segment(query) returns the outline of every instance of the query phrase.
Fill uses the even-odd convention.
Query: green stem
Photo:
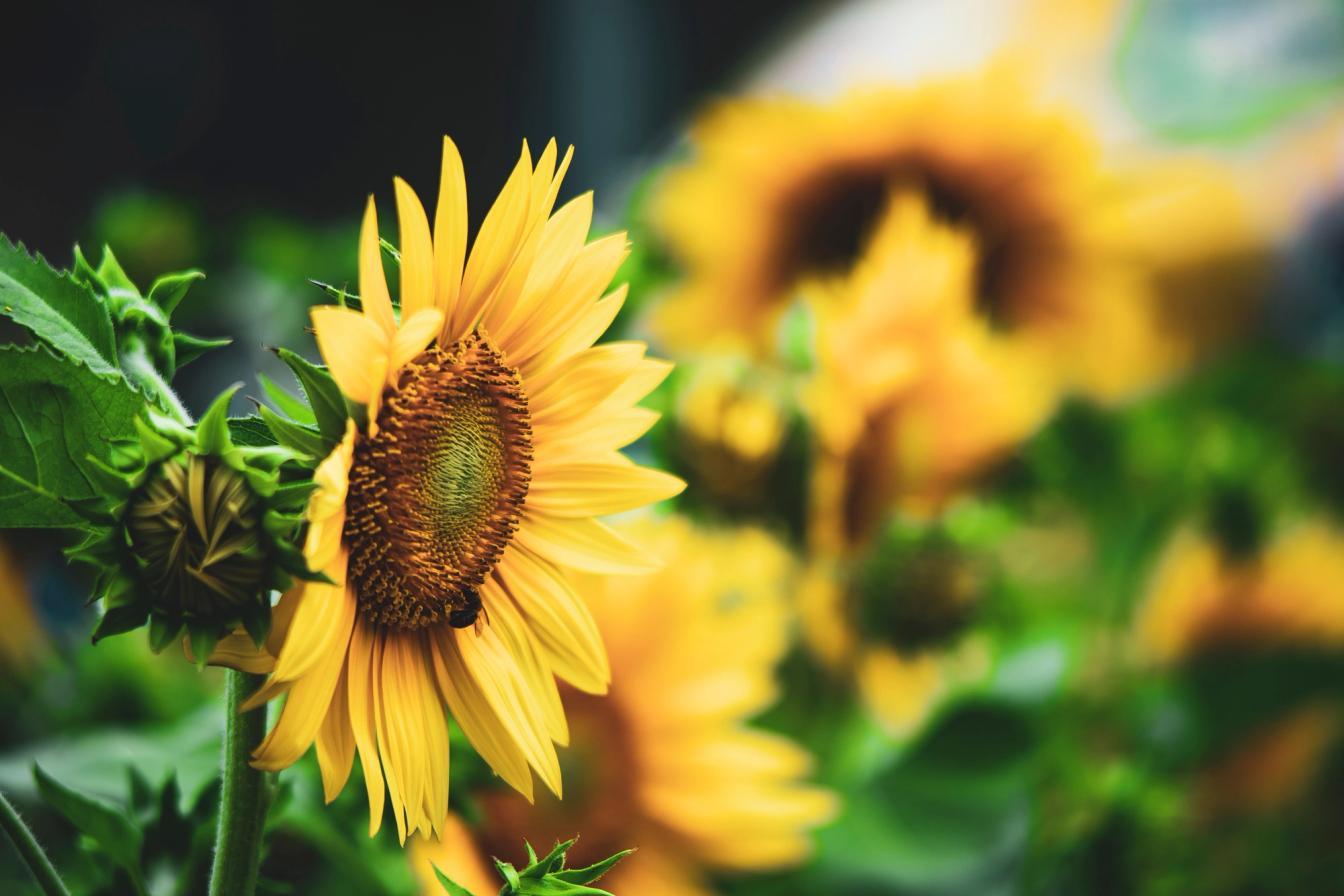
[[[228,670],[227,675],[226,704],[227,720],[223,754],[221,803],[218,819],[214,859],[209,890],[210,896],[252,896],[256,887],[263,840],[263,830],[270,797],[265,774],[251,767],[249,760],[265,734],[266,712],[262,707],[245,713],[240,712],[241,703],[265,680],[263,676]]]
[[[0,823],[18,851],[41,888],[42,892],[48,896],[69,896],[69,892],[63,883],[46,855],[27,826],[4,794],[0,792]]]

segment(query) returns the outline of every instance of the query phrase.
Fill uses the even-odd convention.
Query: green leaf
[[[261,417],[270,429],[279,444],[313,458],[322,458],[328,453],[326,444],[316,430],[298,424],[286,419],[264,405],[258,408]]]
[[[316,425],[316,421],[311,408],[308,404],[279,385],[263,373],[258,373],[258,380],[266,397],[272,402],[279,411],[291,419],[305,425]]]
[[[65,361],[40,346],[27,349],[0,346],[0,527],[44,527],[77,525],[81,520],[68,504],[102,495],[91,470],[90,453],[106,455],[113,441],[135,436],[134,421],[145,401],[122,376],[106,377],[93,373],[88,367]]]
[[[273,433],[260,416],[230,418],[227,422],[231,438],[235,445],[242,447],[267,447],[279,444]]]
[[[114,335],[109,312],[88,287],[77,282],[67,274],[55,271],[39,256],[30,255],[22,245],[15,245],[0,233],[0,312],[55,350],[85,365],[94,373],[109,374],[118,373]]]
[[[89,838],[119,866],[127,872],[139,892],[145,892],[140,869],[140,858],[142,846],[142,833],[121,810],[77,792],[59,783],[44,772],[40,766],[34,763],[33,773],[39,791],[46,802],[60,813],[82,833]]]
[[[128,632],[138,628],[145,623],[148,613],[145,606],[132,603],[108,608],[100,620],[92,635],[92,641],[95,645],[104,638]]]
[[[327,442],[328,450],[344,437],[348,415],[344,398],[331,376],[326,370],[318,367],[299,355],[285,348],[278,348],[277,355],[294,373],[301,385],[312,409],[319,431]]]
[[[232,339],[227,337],[217,338],[207,338],[195,336],[175,330],[173,334],[173,340],[176,368],[179,369],[209,351],[227,346],[232,343]]]
[[[598,880],[620,861],[631,854],[633,850],[628,849],[611,856],[605,859],[583,868],[562,870],[555,872],[551,875],[554,879],[577,884],[589,884]]]
[[[436,865],[432,865],[433,869],[438,880],[446,892],[452,896],[473,896],[473,894],[464,887],[456,883],[446,876]]]
[[[162,309],[166,315],[171,315],[192,284],[206,276],[200,270],[190,270],[163,275],[155,280],[148,294],[148,298]]]

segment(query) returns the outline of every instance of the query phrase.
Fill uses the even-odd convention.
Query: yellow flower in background
[[[1344,641],[1344,533],[1324,521],[1310,520],[1288,529],[1249,557],[1229,556],[1214,539],[1188,529],[1178,533],[1166,548],[1158,564],[1136,622],[1137,647],[1146,656],[1160,662],[1176,662],[1212,649],[1270,650],[1278,647],[1339,648]]]
[[[395,183],[400,235],[400,317],[392,305],[384,276],[374,202],[367,205],[359,244],[360,311],[328,306],[312,310],[318,346],[339,388],[368,415],[320,465],[308,511],[307,561],[336,584],[305,583],[277,609],[285,632],[268,682],[247,702],[250,708],[287,693],[278,721],[253,757],[256,767],[274,771],[296,762],[315,741],[328,801],[344,787],[358,752],[367,787],[373,833],[381,823],[386,788],[400,835],[440,832],[448,816],[448,710],[477,750],[504,780],[531,799],[533,770],[558,796],[562,776],[554,745],[570,739],[555,675],[586,695],[605,692],[611,671],[598,627],[571,579],[571,569],[603,573],[648,570],[645,555],[595,518],[667,498],[682,488],[674,477],[634,465],[618,451],[650,427],[657,415],[633,406],[665,376],[670,365],[645,358],[642,343],[594,344],[622,305],[624,290],[602,295],[628,250],[623,232],[586,243],[593,208],[589,193],[551,213],[570,155],[558,160],[553,140],[533,165],[527,146],[467,254],[466,182],[457,148],[446,138],[434,232],[414,191],[400,178]]]
[[[769,869],[795,864],[809,854],[808,830],[829,819],[835,808],[831,795],[801,783],[811,764],[807,753],[782,736],[748,728],[743,722],[775,699],[774,666],[788,645],[789,612],[785,599],[795,567],[785,548],[759,530],[697,531],[684,519],[670,518],[640,532],[666,565],[646,579],[594,584],[594,612],[611,654],[614,684],[603,700],[566,687],[563,700],[571,723],[571,746],[561,755],[569,788],[563,803],[540,794],[534,806],[503,790],[477,795],[484,816],[473,846],[468,838],[418,842],[411,858],[423,878],[432,860],[450,876],[470,876],[481,855],[514,856],[523,837],[541,845],[582,832],[571,863],[578,866],[631,846],[638,848],[601,883],[613,892],[659,896],[687,896],[709,892],[701,869]]]
[[[736,510],[754,509],[779,486],[771,482],[791,422],[790,388],[779,375],[752,364],[742,355],[697,355],[680,361],[670,421],[676,429],[668,445],[690,483],[690,494]]]
[[[798,591],[799,622],[804,646],[831,674],[852,680],[869,713],[889,735],[903,739],[918,732],[942,700],[960,688],[982,680],[989,670],[988,649],[971,629],[984,592],[984,570],[966,554],[949,545],[930,540],[908,551],[889,551],[889,574],[867,581],[853,569],[818,559],[804,572]]]
[[[34,610],[30,583],[16,550],[8,539],[0,539],[0,667],[13,671],[27,667],[41,653],[47,642]]]
[[[1052,358],[1073,385],[1104,399],[1121,397],[1170,375],[1244,322],[1258,244],[1237,188],[1221,171],[1196,161],[1148,163],[1121,171],[1108,170],[1082,118],[1040,110],[1018,77],[1001,65],[977,73],[914,87],[860,90],[827,105],[790,99],[741,99],[722,102],[692,132],[693,160],[667,174],[651,204],[650,217],[686,270],[686,282],[671,295],[655,324],[673,345],[701,345],[718,334],[760,350],[772,344],[778,320],[801,280],[851,269],[894,191],[920,191],[936,216],[970,233],[977,252],[972,288],[978,314],[999,331],[1049,343]]]
[[[1062,387],[1051,371],[1048,345],[999,331],[977,313],[973,283],[978,254],[972,233],[936,219],[924,196],[916,191],[896,192],[850,276],[802,288],[815,314],[816,369],[803,401],[818,442],[813,474],[811,536],[814,547],[828,553],[866,544],[893,506],[922,513],[933,512],[991,463],[1033,433],[1055,407]]]

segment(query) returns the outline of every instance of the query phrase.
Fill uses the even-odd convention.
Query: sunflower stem
[[[264,708],[241,713],[241,703],[265,680],[263,676],[228,670],[227,675],[226,700],[226,729],[223,753],[221,798],[212,871],[209,890],[210,896],[252,896],[256,888],[263,841],[263,831],[270,798],[266,774],[250,766],[251,755],[265,734],[266,714]]]
[[[69,896],[69,892],[38,842],[17,811],[4,795],[0,792],[0,823],[41,888],[42,892],[48,896]]]

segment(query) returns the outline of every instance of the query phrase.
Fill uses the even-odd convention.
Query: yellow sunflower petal
[[[426,349],[428,345],[441,328],[443,316],[442,312],[434,308],[427,308],[416,313],[406,321],[397,332],[390,354],[388,372],[388,384],[394,382],[402,367]]]
[[[436,207],[433,233],[436,306],[445,314],[445,327],[453,320],[461,283],[467,243],[467,198],[464,169],[460,153],[452,140],[445,135],[443,144],[439,194]]]
[[[516,362],[526,378],[565,358],[593,344],[606,332],[624,304],[628,290],[627,285],[622,284],[586,310],[580,312],[569,328],[557,335],[552,343],[523,360]]]
[[[312,309],[311,316],[319,348],[333,378],[344,395],[353,401],[362,404],[369,404],[382,387],[382,372],[372,361],[387,354],[391,336],[367,316],[349,309],[332,306],[320,306]]]
[[[555,678],[530,628],[515,605],[492,576],[481,587],[480,592],[484,614],[510,652],[518,661],[518,667],[544,715],[549,736],[558,744],[566,745],[569,738],[567,722]]]
[[[535,510],[525,515],[515,536],[518,544],[540,557],[560,566],[598,574],[638,574],[652,571],[661,565],[659,561],[599,520],[588,518],[568,518],[554,517]]]
[[[531,624],[538,641],[555,673],[580,689],[590,693],[605,693],[611,679],[610,665],[601,635],[589,609],[561,572],[520,545],[513,545],[496,569],[496,576]]]
[[[316,738],[316,752],[323,783],[324,798],[327,803],[332,802],[345,786],[352,768],[355,749],[355,742],[349,714],[348,673],[344,663],[327,712]]]
[[[686,487],[682,480],[668,473],[627,463],[583,462],[546,466],[544,476],[537,475],[531,484],[527,500],[531,508],[560,517],[581,517],[602,516],[631,510],[675,496]]]
[[[465,266],[459,300],[448,335],[449,339],[456,339],[469,330],[479,316],[494,289],[507,271],[523,237],[529,211],[531,164],[525,143],[519,160],[501,192],[483,221]]]
[[[377,747],[372,690],[374,686],[373,665],[373,643],[375,635],[362,620],[357,619],[351,636],[347,666],[348,710],[353,735],[360,758],[367,792],[370,812],[369,836],[373,837],[381,826],[384,804],[384,779]]]
[[[363,313],[385,333],[385,339],[390,340],[396,325],[383,267],[374,198],[370,196],[367,203],[360,234],[358,279]]]
[[[398,215],[401,259],[400,266],[401,316],[403,323],[421,311],[435,308],[434,249],[426,214],[416,194],[402,178],[395,178],[394,187]]]
[[[431,635],[433,669],[440,693],[450,712],[475,750],[502,779],[530,801],[533,797],[532,778],[527,759],[519,745],[510,734],[491,703],[475,683],[455,646],[445,633]]]
[[[399,729],[393,729],[392,724],[397,718],[389,718],[388,700],[392,689],[387,664],[388,642],[396,637],[396,633],[379,630],[374,635],[371,656],[371,676],[372,720],[378,755],[381,761],[399,841],[404,844],[408,831],[408,812],[402,784],[402,777],[411,771],[406,766],[400,765],[393,756],[393,736],[399,734]],[[400,740],[396,743],[398,759],[400,757]]]

